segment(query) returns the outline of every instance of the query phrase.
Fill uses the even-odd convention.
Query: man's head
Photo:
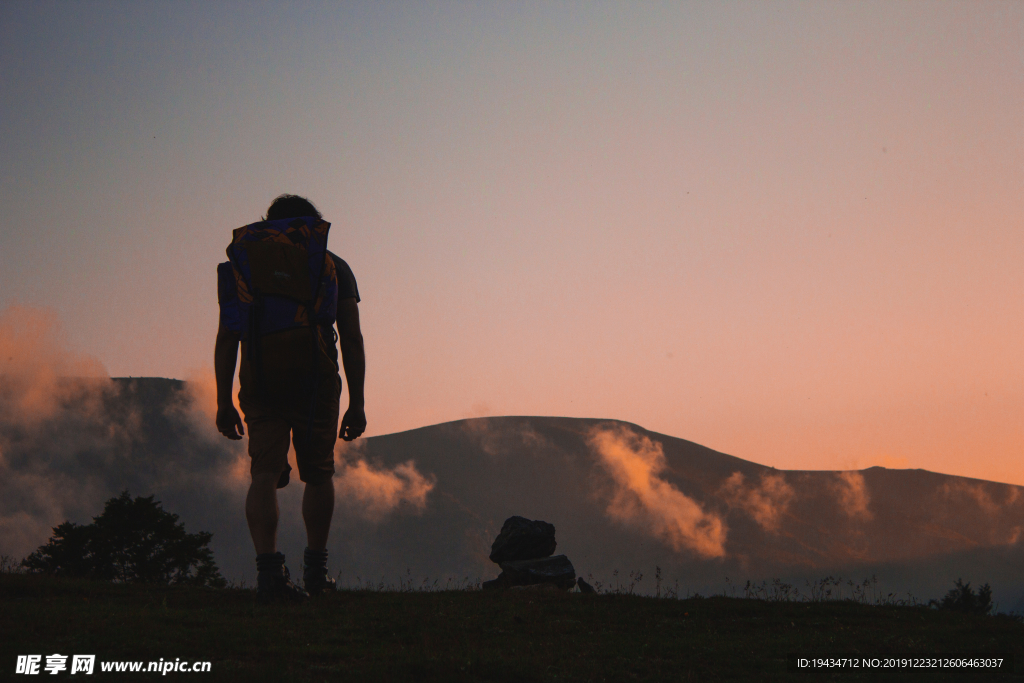
[[[310,201],[300,196],[288,194],[282,194],[274,199],[263,220],[269,221],[310,216],[322,219],[322,215]]]

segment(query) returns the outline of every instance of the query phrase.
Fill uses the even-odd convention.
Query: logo
[[[41,674],[40,667],[43,657],[42,655],[18,655],[16,663],[16,674],[35,675]],[[96,655],[72,655],[70,674],[78,673],[93,674]],[[67,662],[68,656],[59,654],[46,655],[46,663],[42,670],[46,673],[53,675],[68,669]]]

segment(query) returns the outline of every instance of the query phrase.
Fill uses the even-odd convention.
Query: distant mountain
[[[858,582],[877,574],[876,591],[910,593],[920,599],[942,596],[958,577],[976,584],[991,582],[999,608],[1024,610],[1024,492],[1020,487],[917,470],[871,469],[847,472],[775,470],[620,421],[548,417],[496,417],[457,421],[343,444],[338,442],[336,487],[339,493],[330,546],[332,569],[342,572],[342,582],[411,580],[490,579],[499,571],[486,557],[504,519],[513,514],[548,521],[557,528],[558,553],[566,553],[580,574],[608,584],[629,584],[631,571],[643,573],[639,592],[655,592],[655,567],[661,567],[661,589],[678,586],[679,592],[718,592],[746,582],[780,578],[805,591],[805,581],[835,575]],[[84,523],[100,512],[104,499],[127,487],[134,495],[155,493],[166,509],[179,514],[189,531],[211,530],[216,558],[226,577],[254,579],[253,554],[242,511],[249,470],[243,443],[229,442],[213,430],[209,393],[174,380],[147,378],[95,382],[65,396],[59,411],[32,423],[0,421],[0,552],[25,554],[48,538],[49,527],[67,518]],[[299,510],[301,487],[293,473],[293,483],[281,492],[280,545],[297,571],[304,541]]]
[[[653,591],[655,566],[661,567],[663,578],[691,591],[721,590],[725,576],[741,584],[747,580],[788,579],[801,589],[805,581],[836,575],[859,581],[877,574],[880,590],[910,591],[922,599],[943,594],[958,576],[977,583],[992,582],[1005,609],[1024,596],[1024,492],[1021,487],[913,470],[869,469],[857,472],[783,471],[748,462],[693,443],[618,421],[543,417],[500,417],[458,421],[365,440],[359,455],[388,469],[413,458],[419,471],[437,477],[421,515],[396,513],[372,529],[339,515],[335,541],[349,566],[372,575],[403,563],[436,575],[471,573],[488,579],[498,572],[485,556],[503,520],[513,514],[549,521],[557,527],[558,553],[565,552],[582,575],[590,573],[607,583],[615,569],[626,583],[629,571],[642,571],[641,590]],[[658,451],[663,454],[664,470],[656,471]]]

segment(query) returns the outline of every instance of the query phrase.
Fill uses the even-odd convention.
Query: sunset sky
[[[350,264],[358,280],[367,357],[367,436],[483,415],[547,415],[622,419],[755,462],[786,469],[918,468],[1024,485],[1024,2],[325,3],[9,2],[0,5],[0,314],[10,305],[55,311],[73,352],[93,357],[113,376],[203,377],[210,374],[218,315],[215,271],[234,228],[258,220],[275,195],[288,191],[309,197],[332,223],[330,248]]]

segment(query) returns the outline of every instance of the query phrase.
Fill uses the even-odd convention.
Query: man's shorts
[[[298,401],[274,407],[242,390],[239,394],[239,402],[247,426],[249,439],[248,451],[251,458],[251,474],[263,473],[280,475],[291,470],[287,459],[290,442],[294,443],[300,480],[308,484],[318,484],[331,479],[335,473],[334,448],[338,437],[339,405],[341,381],[336,373],[333,378],[325,378],[321,380],[311,438],[308,433],[310,411],[308,401]]]

